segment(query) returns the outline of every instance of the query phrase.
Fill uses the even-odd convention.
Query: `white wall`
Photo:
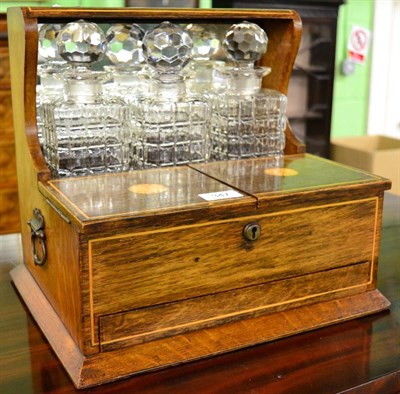
[[[377,134],[400,138],[400,0],[375,0],[374,25],[372,39],[372,62],[370,88],[368,126],[368,134],[371,135]]]

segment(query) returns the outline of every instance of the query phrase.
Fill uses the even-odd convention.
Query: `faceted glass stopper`
[[[254,62],[260,59],[267,49],[268,39],[267,35],[264,30],[254,23],[247,22],[243,22],[239,24],[232,25],[227,32],[224,39],[223,44],[224,49],[231,60],[238,62],[244,61],[249,62]]]
[[[108,42],[108,46],[106,54],[110,61],[114,64],[141,64],[144,60],[142,42],[145,32],[138,24],[126,24],[118,23],[111,26],[106,33],[106,38]]]
[[[44,59],[49,60],[62,60],[58,53],[57,44],[56,39],[60,31],[64,26],[61,24],[43,24],[39,30],[38,37],[39,44],[39,48],[38,46],[39,53]]]
[[[220,46],[220,41],[218,37],[218,32],[217,28],[213,25],[190,24],[186,27],[186,31],[188,31],[192,39],[193,43],[192,55],[194,59],[199,60],[208,60],[219,50]]]
[[[57,37],[57,42],[59,54],[63,59],[72,63],[92,63],[101,59],[106,51],[107,43],[104,33],[97,24],[82,20],[79,21],[68,23],[62,30]]]
[[[148,63],[150,65],[157,71],[163,73],[172,73],[179,72],[189,61],[191,57],[191,52],[193,44],[189,34],[180,27],[169,22],[164,22],[153,29],[146,32],[143,41],[143,46],[144,56]]]

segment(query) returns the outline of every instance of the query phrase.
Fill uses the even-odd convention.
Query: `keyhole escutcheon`
[[[261,233],[261,229],[260,225],[256,222],[252,222],[247,224],[246,224],[244,228],[243,229],[243,236],[246,241],[251,242],[252,242],[258,239]]]

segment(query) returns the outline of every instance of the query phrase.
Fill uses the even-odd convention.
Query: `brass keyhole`
[[[246,241],[251,242],[252,242],[258,239],[261,233],[261,228],[259,224],[255,222],[251,222],[253,223],[249,223],[244,227],[243,232],[243,236]]]

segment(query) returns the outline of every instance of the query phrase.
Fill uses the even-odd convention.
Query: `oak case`
[[[100,22],[118,20],[153,22],[165,20],[227,22],[254,21],[268,31],[270,48],[261,63],[273,69],[263,81],[263,86],[285,92],[300,41],[301,21],[294,11],[242,10],[73,9],[15,8],[8,10],[14,117],[16,136],[24,263],[11,272],[15,285],[76,386],[80,388],[101,384],[134,374],[209,356],[305,331],[386,309],[390,303],[376,290],[383,193],[391,185],[388,180],[306,154],[287,126],[285,157],[280,159],[254,159],[78,178],[52,179],[43,159],[37,136],[35,97],[38,23],[84,18]],[[43,215],[47,258],[44,265],[35,264],[32,248],[31,228],[26,224],[32,217],[35,208]],[[204,193],[224,193],[228,190],[235,190],[240,197],[207,201],[198,196]],[[247,239],[243,232],[248,225],[259,225],[258,239]],[[157,193],[148,185],[162,185]],[[35,248],[40,251],[42,243],[35,240]],[[134,188],[141,184],[143,193]]]

